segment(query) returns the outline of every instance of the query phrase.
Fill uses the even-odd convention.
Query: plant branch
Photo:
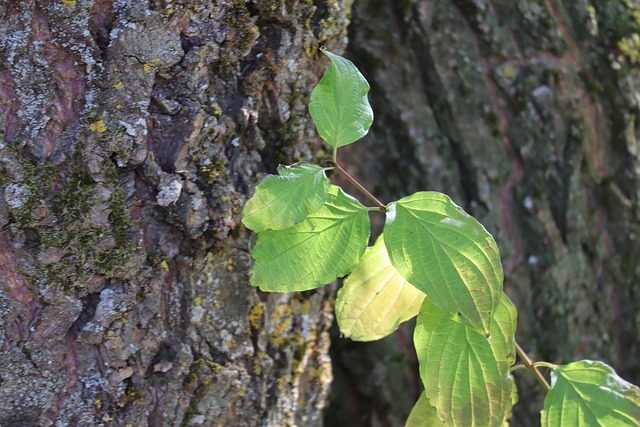
[[[379,210],[386,213],[386,206],[383,204],[365,188],[354,178],[343,169],[337,162],[332,160],[328,162],[334,167],[336,171],[344,177],[376,205]]]
[[[524,351],[516,341],[515,345],[517,354],[522,360],[524,364],[534,375],[540,384],[544,387],[546,391],[549,391],[551,387],[547,381]]]

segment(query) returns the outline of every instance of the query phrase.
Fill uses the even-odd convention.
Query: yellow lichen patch
[[[234,266],[233,259],[229,258],[227,261],[227,270],[229,271],[233,271]]]
[[[282,391],[284,388],[287,382],[288,378],[284,376],[278,379],[278,382],[277,387],[279,391]]]
[[[121,81],[117,82],[113,87],[117,90],[119,90],[123,87],[123,83]]]
[[[160,263],[160,265],[159,265],[161,270],[167,272],[169,271],[169,267],[167,262],[164,258]]]
[[[508,64],[504,66],[503,70],[505,77],[510,78],[511,78],[515,75],[516,71],[514,67],[512,65]]]
[[[222,115],[222,110],[218,103],[217,102],[213,102],[211,105],[214,111],[213,112],[215,116],[219,116]]]
[[[284,333],[289,326],[289,319],[285,318],[275,327],[273,333],[273,337],[271,341],[276,345],[282,345],[286,342],[285,338]]]
[[[263,304],[258,303],[252,306],[249,312],[249,321],[251,326],[255,329],[260,329],[262,326],[264,311],[265,309]]]
[[[640,63],[640,34],[634,33],[629,36],[624,38],[618,42],[618,46],[620,50],[623,54],[632,64],[636,64]]]
[[[305,315],[309,313],[311,309],[311,301],[309,300],[305,300],[302,305],[301,309],[301,313]]]
[[[114,107],[118,110],[122,108],[122,104],[118,104]]]
[[[100,133],[104,133],[106,131],[106,127],[104,121],[105,120],[99,120],[89,125],[89,129],[92,131]]]
[[[200,296],[196,296],[194,299],[194,305],[199,306],[201,306],[202,302],[202,298]]]
[[[262,351],[258,353],[252,370],[253,370],[254,375],[258,376],[262,374],[262,361],[267,357],[265,352]]]
[[[152,61],[147,63],[145,63],[143,64],[143,68],[144,72],[148,72],[152,70],[153,68],[159,64],[160,60],[161,59],[157,58]]]
[[[246,386],[242,386],[233,396],[235,398],[242,397],[246,392],[247,388]]]
[[[107,414],[102,417],[102,421],[107,422],[109,422],[113,420],[114,419]]]
[[[76,0],[62,0],[62,2],[63,6],[68,7],[72,7],[76,5]]]
[[[237,342],[233,339],[230,339],[225,342],[225,344],[226,344],[228,348],[232,348],[235,344]]]

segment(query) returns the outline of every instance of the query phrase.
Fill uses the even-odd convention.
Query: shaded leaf
[[[425,295],[405,280],[403,276],[399,274],[391,264],[384,243],[384,238],[380,236],[373,247],[367,249],[361,261],[344,281],[344,285],[338,292],[335,311],[337,320],[341,333],[354,340],[363,341],[377,340],[390,334],[397,329],[399,324],[417,315]]]
[[[418,192],[390,205],[387,212],[387,220],[384,231],[385,241],[392,264],[409,282],[428,295],[434,304],[450,316],[457,315],[462,322],[475,328],[486,335],[490,334],[489,324],[500,298],[503,281],[503,274],[498,247],[493,238],[479,222],[465,212],[446,195],[436,192]]]
[[[332,62],[325,74],[316,87],[312,91],[309,110],[321,138],[335,148],[351,144],[366,135],[373,121],[373,113],[367,98],[367,94],[370,88],[369,84],[352,62],[344,58],[324,50],[323,53],[329,57]]]
[[[640,388],[621,379],[610,366],[598,361],[583,360],[565,365],[558,366],[551,370],[551,388],[546,397],[541,417],[542,427],[569,426],[582,426],[586,427],[607,426],[640,426]]]
[[[251,283],[265,291],[287,292],[313,289],[347,274],[359,261],[366,248],[368,241],[370,224],[367,210],[356,199],[347,195],[337,186],[330,186],[327,201],[320,210],[307,216],[302,222],[283,230],[268,230],[258,233],[256,243],[252,251],[254,262]]]
[[[421,378],[430,404],[436,408],[439,416],[448,426],[476,427],[501,426],[511,406],[513,380],[509,370],[515,359],[515,349],[516,309],[504,292],[492,321],[492,336],[488,339],[473,329],[451,318],[427,298],[423,304],[417,319],[417,323],[414,335],[414,342],[419,362]]]
[[[276,230],[282,230],[298,223],[306,218],[308,214],[318,211],[326,201],[329,185],[323,168],[317,165],[308,163],[302,163],[290,166],[278,166],[278,175],[270,175],[264,178],[256,188],[254,195],[248,200],[244,208],[242,221],[246,227],[256,232],[269,229]]]

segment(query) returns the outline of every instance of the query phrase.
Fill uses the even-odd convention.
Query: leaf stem
[[[551,363],[541,361],[533,363],[533,365],[536,367],[544,367],[550,369],[556,369],[557,367],[557,365]]]
[[[525,369],[530,369],[525,365],[523,364],[520,364],[512,366],[509,370],[511,373],[515,371]]]
[[[376,205],[379,210],[386,213],[386,206],[383,204],[365,188],[354,178],[349,174],[334,160],[328,162],[335,168],[335,170],[339,173],[344,177]]]
[[[549,391],[551,387],[547,381],[537,368],[533,362],[519,345],[516,341],[515,345],[517,354],[522,360],[524,364],[534,375],[540,384],[544,387],[546,391]]]

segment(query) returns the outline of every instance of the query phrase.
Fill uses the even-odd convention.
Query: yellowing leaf
[[[368,248],[361,261],[344,281],[344,285],[338,292],[335,312],[340,331],[345,336],[358,341],[368,341],[380,339],[390,334],[398,328],[399,324],[417,315],[425,295],[409,283],[392,266],[388,256],[383,237],[380,236],[373,247]]]

